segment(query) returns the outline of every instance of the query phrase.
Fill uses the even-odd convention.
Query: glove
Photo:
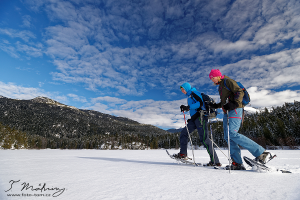
[[[181,112],[185,111],[189,111],[190,107],[188,106],[182,105],[180,106]]]
[[[192,120],[192,119],[188,119],[187,122],[188,123],[190,123],[188,122]]]
[[[219,104],[214,103],[210,103],[208,104],[210,108],[217,109],[219,106]]]
[[[231,101],[233,102],[228,102],[228,103],[223,105],[223,108],[226,110],[230,110],[228,111],[236,109],[239,105],[238,104],[236,101]]]

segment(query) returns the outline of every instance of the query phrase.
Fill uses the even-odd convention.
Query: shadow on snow
[[[178,165],[177,163],[167,162],[162,162],[148,161],[136,160],[132,160],[120,158],[115,158],[99,157],[79,157],[77,158],[85,159],[100,160],[114,162],[120,162],[137,163],[142,164],[159,165]]]

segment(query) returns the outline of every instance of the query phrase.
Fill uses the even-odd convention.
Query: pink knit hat
[[[209,75],[209,78],[212,79],[214,77],[221,76],[221,78],[224,78],[224,76],[222,76],[222,74],[219,69],[212,69]]]

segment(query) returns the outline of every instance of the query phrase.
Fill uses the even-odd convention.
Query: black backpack
[[[210,108],[209,103],[213,103],[213,104],[215,103],[214,99],[213,99],[207,95],[203,93],[201,93],[202,99],[197,95],[193,92],[191,93],[192,97],[195,97],[193,98],[200,102],[200,106],[202,102],[203,104],[204,102],[204,104],[206,111],[204,114],[210,119],[216,118],[217,114],[217,109]],[[200,108],[197,110],[199,111],[202,109]],[[203,102],[202,100],[203,98]]]
[[[214,99],[207,95],[203,93],[201,93],[205,106],[207,113],[209,119],[216,118],[217,114],[217,109],[211,108],[209,105],[209,103],[215,104],[215,103]]]

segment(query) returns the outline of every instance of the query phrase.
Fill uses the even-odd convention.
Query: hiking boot
[[[213,163],[211,160],[209,163],[202,165],[205,166],[222,166],[222,164],[220,163]]]
[[[231,166],[230,164],[230,170],[246,170],[246,169],[243,164],[239,164],[235,162],[232,162]],[[228,165],[224,168],[227,170],[229,170],[229,165]]]
[[[189,160],[188,159],[188,158],[186,154],[183,154],[179,153],[177,154],[173,154],[173,157],[177,159]]]
[[[267,151],[264,152],[259,156],[255,158],[255,162],[256,161],[262,164],[265,164],[275,157],[277,155],[273,155],[269,152],[265,152]]]

